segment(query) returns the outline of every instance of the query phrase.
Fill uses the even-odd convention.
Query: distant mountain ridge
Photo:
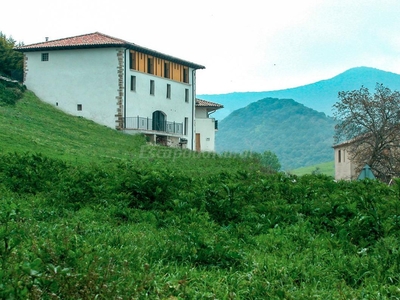
[[[216,148],[217,152],[229,151],[234,152],[241,152],[247,150],[262,152],[268,150],[273,151],[278,157],[284,171],[333,160],[333,152],[332,148],[334,127],[334,120],[322,113],[309,108],[291,99],[265,98],[235,111],[226,118],[220,122],[216,140]]]
[[[237,92],[225,94],[210,94],[198,95],[198,98],[223,104],[225,108],[217,111],[213,114],[214,118],[221,120],[237,109],[244,107],[251,103],[267,97],[293,99],[297,102],[315,110],[324,113],[328,116],[332,116],[332,105],[338,101],[338,92],[354,90],[359,89],[362,85],[373,91],[377,83],[381,83],[393,90],[400,90],[400,75],[390,72],[368,67],[357,67],[348,70],[330,79],[318,81],[318,82],[298,87],[281,90],[260,92]]]

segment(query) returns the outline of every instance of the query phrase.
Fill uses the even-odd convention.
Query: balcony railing
[[[168,133],[175,134],[183,134],[183,123],[172,122],[168,121],[163,121],[153,122],[152,118],[141,117],[137,116],[138,117],[126,117],[125,125],[125,129],[132,130],[155,131]]]

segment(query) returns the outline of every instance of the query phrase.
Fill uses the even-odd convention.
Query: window
[[[185,102],[189,102],[189,89],[185,89]]]
[[[148,57],[147,62],[147,73],[152,74],[154,74],[154,58],[152,57]]]
[[[82,111],[82,104],[77,104],[77,109],[78,111]]]
[[[166,98],[169,99],[171,98],[171,85],[169,84],[167,84],[167,87]]]
[[[49,53],[42,53],[41,56],[41,61],[49,61]]]
[[[131,76],[130,86],[130,90],[132,91],[136,91],[136,76]]]
[[[188,133],[188,117],[185,117],[184,122],[184,135],[187,135]]]
[[[189,83],[189,71],[187,67],[183,67],[183,82],[188,83]]]
[[[170,62],[164,62],[164,77],[166,78],[170,78]]]
[[[338,150],[338,163],[341,163],[341,150]]]
[[[150,95],[155,95],[155,84],[154,80],[150,80]]]
[[[136,70],[136,55],[134,51],[130,51],[129,62],[130,69],[132,69]]]

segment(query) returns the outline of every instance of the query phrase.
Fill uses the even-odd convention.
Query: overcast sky
[[[70,0],[66,1],[46,0],[8,0],[0,5],[0,31],[20,42],[28,44],[44,41],[46,37],[56,39],[98,31],[161,52],[203,65],[207,68],[197,72],[197,94],[215,94],[244,91],[266,91],[294,87],[330,78],[352,67],[367,66],[400,74],[400,0],[392,0],[221,0]]]

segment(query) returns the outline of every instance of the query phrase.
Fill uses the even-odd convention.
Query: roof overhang
[[[136,51],[183,65],[187,66],[194,69],[205,69],[205,66],[188,61],[172,56],[132,43],[119,39],[108,36],[98,32],[80,36],[50,41],[17,47],[14,50],[25,53],[26,52],[51,51],[66,50],[85,49],[106,48],[123,48]],[[85,37],[92,37],[98,36],[105,39],[107,42],[86,42]],[[68,44],[68,40],[74,41]],[[75,41],[79,39],[83,41]]]
[[[196,107],[207,108],[205,109],[211,110],[215,110],[223,108],[224,106],[218,103],[213,102],[200,99],[197,98],[196,101]]]

